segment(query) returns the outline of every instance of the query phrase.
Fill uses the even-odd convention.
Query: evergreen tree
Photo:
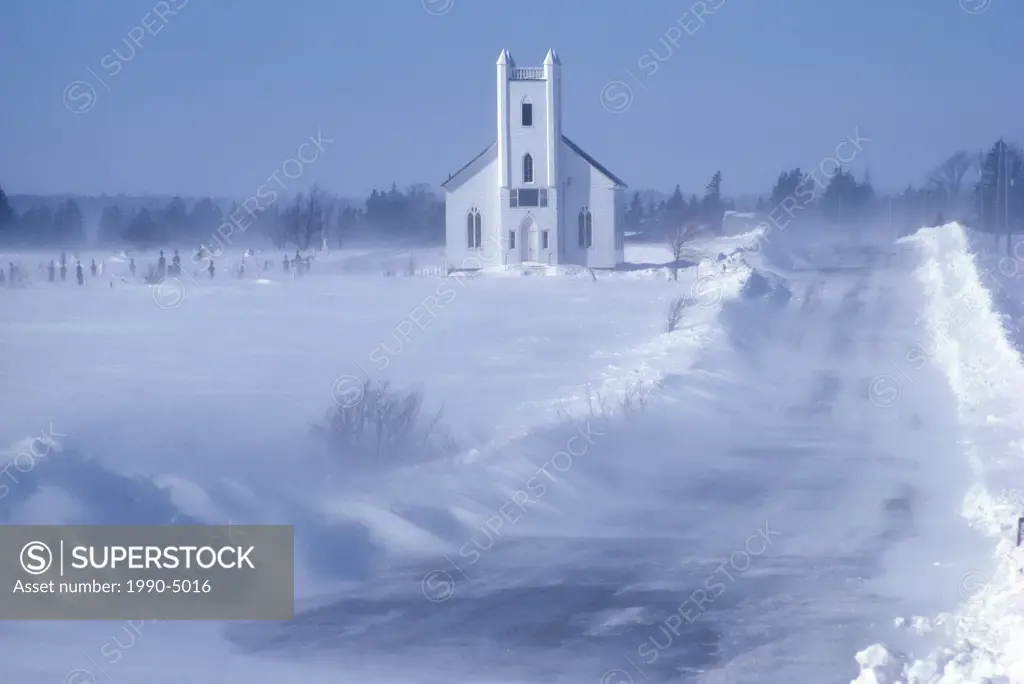
[[[104,243],[109,242],[116,243],[121,241],[124,237],[126,229],[126,220],[121,208],[115,204],[104,208],[101,214],[99,230],[99,240]]]
[[[840,223],[849,218],[852,209],[851,200],[855,193],[856,180],[851,172],[839,168],[830,180],[821,196],[820,207],[822,213],[830,221]]]
[[[10,234],[14,231],[16,222],[16,215],[4,190],[0,187],[0,236],[6,236]]]
[[[870,211],[875,192],[868,181],[858,182],[852,172],[839,168],[830,181],[821,197],[820,208],[825,217],[830,221],[841,224],[846,224],[866,218]]]
[[[781,172],[773,188],[768,202],[770,206],[769,211],[772,211],[779,207],[790,197],[790,203],[795,202],[798,204],[802,204],[803,193],[798,199],[797,193],[801,185],[805,183],[805,175],[799,168],[796,168]]]
[[[174,197],[159,213],[158,221],[164,229],[163,232],[174,238],[180,239],[186,236],[190,232],[190,225],[187,207],[183,199],[179,197]]]
[[[47,240],[51,239],[61,244],[78,245],[85,243],[84,219],[81,209],[75,200],[69,199],[57,210],[53,224],[52,235],[44,237]]]
[[[666,224],[665,227],[668,231],[673,232],[681,226],[685,218],[687,206],[679,185],[677,183],[673,192],[665,203],[665,213],[664,220]]]
[[[156,222],[153,218],[151,213],[148,209],[143,208],[131,219],[125,232],[125,238],[133,244],[142,247],[158,244],[160,236]]]
[[[706,187],[704,195],[700,203],[701,219],[712,232],[718,234],[721,230],[725,207],[721,195],[722,174],[718,170]]]
[[[645,218],[645,210],[639,192],[634,192],[632,199],[626,210],[624,220],[626,228],[630,230],[640,230]]]
[[[1018,225],[1024,215],[1024,158],[1019,148],[999,140],[980,162],[980,177],[975,187],[974,196],[975,211],[979,228],[987,232],[1006,234],[1009,248],[1010,235]]]
[[[197,202],[189,214],[188,223],[195,236],[204,242],[208,242],[210,234],[223,223],[224,218],[222,210],[208,197],[204,197]]]
[[[15,232],[19,239],[38,244],[52,241],[55,222],[54,212],[49,207],[39,206],[29,210],[18,219]]]

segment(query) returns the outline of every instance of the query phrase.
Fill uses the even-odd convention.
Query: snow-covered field
[[[0,264],[19,260],[30,281],[25,288],[0,290],[0,444],[10,444],[0,514],[5,523],[294,523],[298,616],[286,623],[0,623],[3,682],[76,684],[434,682],[816,682],[1023,682],[1024,592],[1013,548],[1024,441],[1024,369],[1000,314],[1017,301],[1010,263],[956,225],[925,229],[894,244],[878,240],[845,245],[793,233],[716,238],[693,246],[699,264],[670,279],[660,246],[630,247],[626,257],[636,266],[616,272],[530,270],[441,277],[437,251],[357,250],[323,254],[302,278],[283,277],[276,254],[269,272],[232,277],[241,255],[220,259],[215,279],[200,271],[155,288],[128,277],[125,258],[100,252],[80,255],[104,265],[100,276],[49,284],[35,269],[54,254],[0,254]],[[309,427],[366,383],[420,389],[453,438],[449,449],[406,463],[351,464],[313,440]],[[689,299],[677,330],[666,333],[666,310],[679,295]],[[55,446],[43,457],[24,459],[28,441],[44,434]],[[981,266],[1001,263],[997,285],[980,283]],[[136,256],[140,273],[156,255]]]

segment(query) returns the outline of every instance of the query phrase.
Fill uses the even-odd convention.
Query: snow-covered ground
[[[220,258],[215,279],[199,271],[154,288],[128,277],[125,257],[94,253],[103,275],[49,284],[34,268],[55,254],[0,254],[0,263],[20,261],[31,283],[0,292],[0,437],[12,461],[43,433],[54,446],[45,457],[14,462],[0,504],[5,523],[294,523],[299,614],[286,623],[0,623],[4,675],[13,682],[219,683],[468,682],[939,682],[1024,682],[1024,608],[1012,551],[1024,440],[1024,369],[999,313],[1016,300],[1011,277],[988,299],[971,252],[986,248],[952,225],[924,230],[895,244],[881,240],[842,244],[793,232],[716,238],[693,246],[695,265],[671,280],[661,246],[630,247],[631,267],[616,272],[534,269],[441,277],[438,251],[361,250],[323,254],[303,278],[282,277],[279,254],[248,257],[245,278],[230,275],[241,255]],[[440,408],[457,449],[412,463],[357,466],[325,451],[310,435],[310,425],[366,382],[420,388],[429,407]],[[676,331],[666,333],[666,311],[679,295],[689,300]],[[274,267],[256,275],[252,262],[266,258]],[[156,255],[136,256],[140,273]]]

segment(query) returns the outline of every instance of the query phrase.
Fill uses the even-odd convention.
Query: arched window
[[[526,95],[521,102],[521,125],[524,127],[533,127],[533,107],[532,100]]]
[[[583,207],[580,211],[578,217],[578,243],[581,248],[588,248],[592,247],[593,229],[592,215],[587,207]]]
[[[480,248],[482,241],[481,214],[477,208],[473,206],[467,215],[467,247],[472,248]]]
[[[523,183],[534,183],[534,168],[533,157],[528,152],[523,159]]]

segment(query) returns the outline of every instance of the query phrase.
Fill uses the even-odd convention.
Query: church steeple
[[[513,189],[528,185],[553,191],[559,184],[562,129],[561,122],[561,61],[554,49],[548,49],[542,66],[518,68],[508,50],[502,50],[497,61],[497,109],[498,185],[504,189]]]
[[[515,68],[513,58],[507,49],[502,49],[497,62],[497,123],[499,187],[504,188],[509,188],[509,155],[510,133],[508,122],[509,114],[509,86],[511,71]]]
[[[555,185],[560,174],[559,162],[562,132],[561,117],[561,62],[554,50],[550,48],[543,63],[544,70],[546,101],[546,119],[547,177],[551,185]]]

